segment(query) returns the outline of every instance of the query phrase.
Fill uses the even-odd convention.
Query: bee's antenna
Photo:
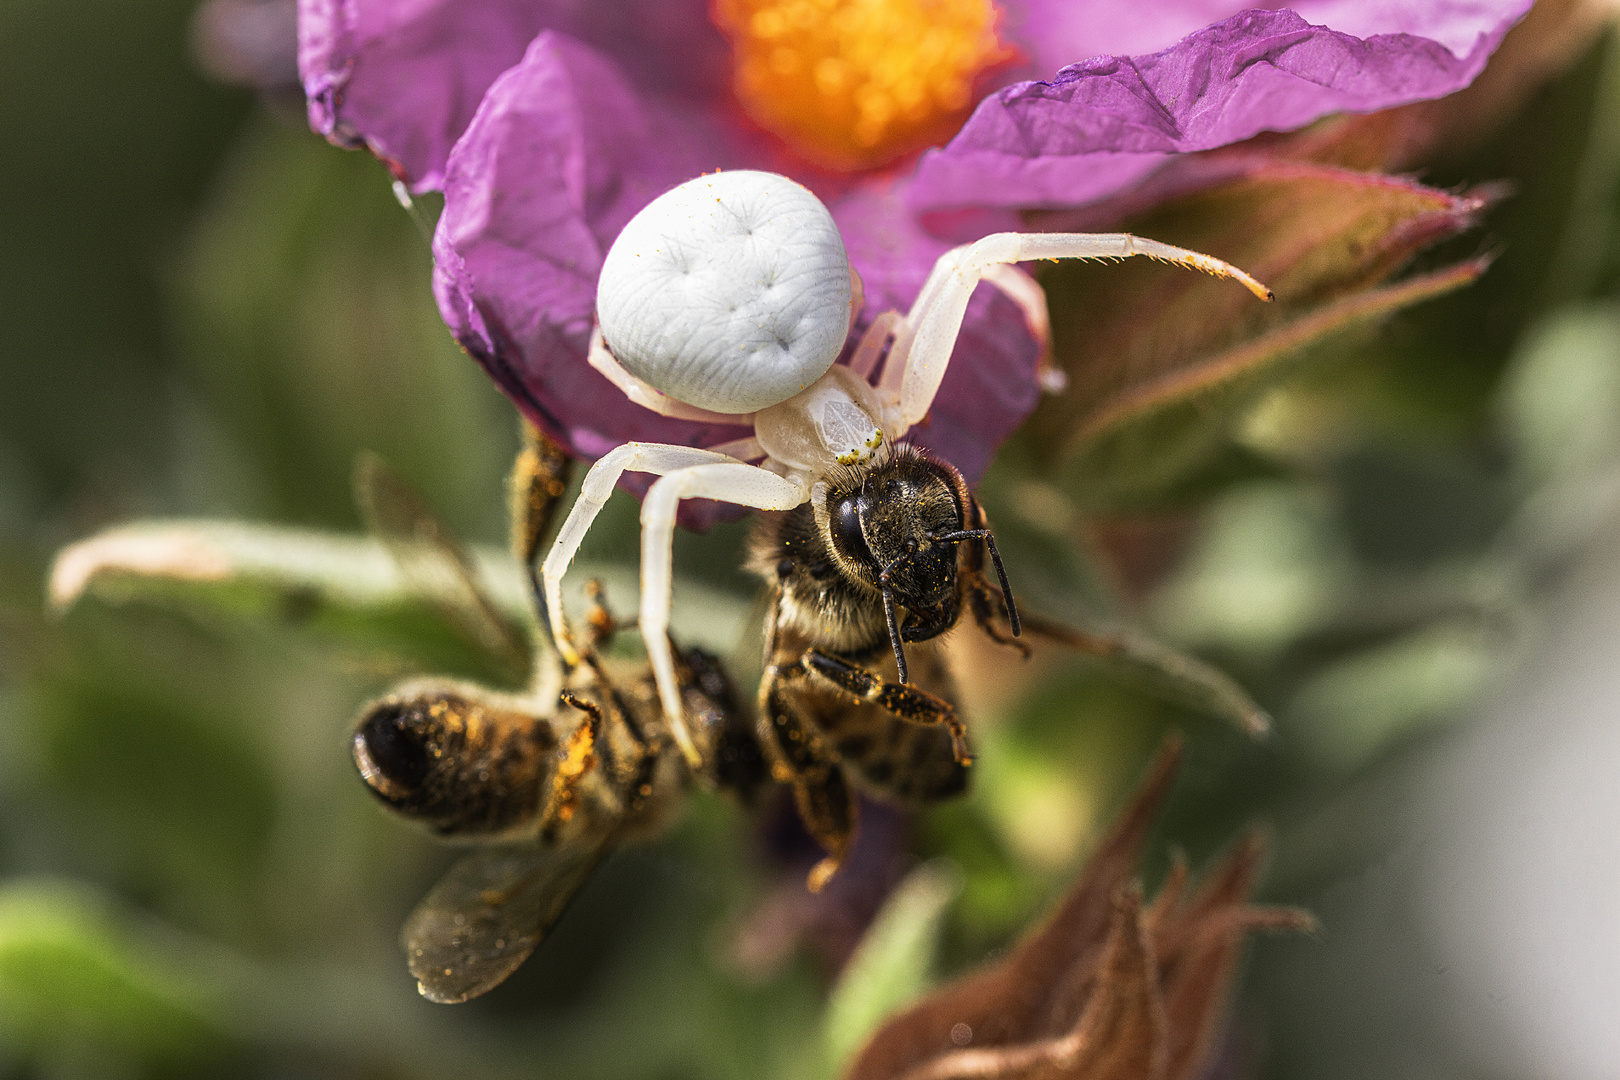
[[[911,556],[913,551],[909,550],[904,554],[898,556],[884,567],[878,576],[887,627],[896,659],[898,680],[902,684],[909,683],[909,673],[902,645],[890,582],[893,571],[901,562]],[[857,514],[864,534],[865,527],[865,506],[863,500],[857,503]],[[870,478],[870,474],[862,477],[861,484],[863,493]]]
[[[888,581],[890,572],[895,564],[901,560],[896,559],[880,576],[882,598],[887,626],[896,659],[898,680],[902,685],[909,682],[908,670],[899,633],[892,592]]]
[[[969,539],[981,539],[986,542],[1000,585],[1013,637],[1021,636],[1021,625],[1014,598],[1005,570],[992,534],[989,529],[976,529],[934,535],[929,538],[937,542],[958,542]]]

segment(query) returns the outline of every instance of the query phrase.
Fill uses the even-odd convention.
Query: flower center
[[[974,100],[974,81],[984,72],[1011,59],[1014,54],[996,35],[997,12],[992,0],[713,0],[713,18],[734,46],[734,88],[747,115],[804,156],[824,166],[849,170],[875,167],[949,137],[959,128]]]

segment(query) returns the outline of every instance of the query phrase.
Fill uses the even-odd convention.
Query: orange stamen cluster
[[[925,146],[944,141],[959,128],[973,102],[975,83],[983,73],[1015,55],[996,36],[997,13],[992,0],[713,0],[714,21],[733,43],[735,92],[748,116],[807,158],[828,167],[851,170],[876,167]]]

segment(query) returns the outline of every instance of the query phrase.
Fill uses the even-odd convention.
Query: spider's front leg
[[[734,459],[716,451],[664,444],[632,442],[619,446],[595,462],[583,481],[581,492],[541,566],[541,574],[546,612],[554,641],[565,662],[571,667],[581,663],[580,654],[573,645],[562,605],[561,580],[591,524],[601,510],[625,471],[667,474],[696,465],[718,463],[737,463]]]
[[[668,632],[672,590],[672,547],[679,500],[690,498],[706,498],[759,509],[787,510],[806,502],[811,494],[804,483],[731,458],[670,471],[655,483],[644,498],[641,516],[642,527],[641,594],[639,623],[669,725],[678,745],[694,769],[702,762],[685,724],[680,687],[676,676]]]
[[[896,335],[882,378],[882,389],[898,397],[902,419],[908,428],[926,416],[941,383],[973,291],[980,281],[1000,277],[997,268],[1028,261],[1068,259],[1119,259],[1140,255],[1237,281],[1263,300],[1273,299],[1270,289],[1237,267],[1214,257],[1127,234],[1039,233],[998,233],[945,253],[937,263]],[[992,282],[1006,289],[1002,280]]]

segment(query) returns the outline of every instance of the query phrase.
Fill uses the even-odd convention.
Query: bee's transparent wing
[[[402,943],[422,996],[438,1003],[460,1003],[489,991],[510,976],[539,945],[608,850],[610,844],[593,845],[530,846],[487,849],[465,857],[454,866],[413,911],[402,930]]]
[[[470,553],[428,503],[379,456],[365,452],[357,458],[354,483],[357,504],[370,531],[386,543],[401,573],[416,592],[434,605],[454,628],[500,663],[514,678],[521,679],[530,669],[530,651],[524,631],[502,612],[479,582],[476,565]]]

